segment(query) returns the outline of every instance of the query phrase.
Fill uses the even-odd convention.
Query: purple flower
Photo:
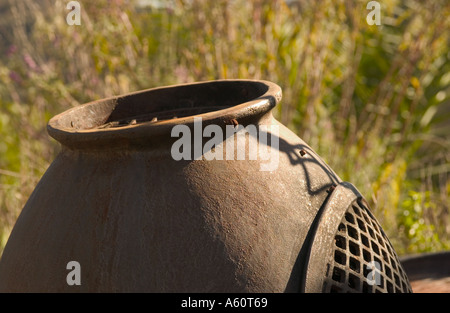
[[[24,54],[24,60],[28,67],[32,70],[37,70],[38,66],[37,65],[30,55],[26,54],[25,56]]]
[[[10,71],[9,76],[11,80],[17,83],[21,83],[22,80],[20,76],[17,72],[13,71]]]
[[[10,45],[6,52],[6,56],[9,57],[16,53],[17,51],[18,50],[16,45]]]

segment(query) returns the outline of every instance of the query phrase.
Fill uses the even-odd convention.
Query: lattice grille
[[[368,293],[383,292],[412,292],[408,279],[389,240],[376,220],[367,208],[356,200],[347,210],[338,227],[335,237],[331,261],[327,264],[326,277],[323,286],[323,292],[364,292]]]

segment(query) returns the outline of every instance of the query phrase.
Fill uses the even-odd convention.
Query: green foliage
[[[446,250],[450,248],[448,241],[443,241],[440,237],[442,233],[439,229],[441,227],[448,227],[448,225],[443,224],[442,216],[436,216],[437,208],[437,203],[433,201],[430,191],[420,192],[410,190],[401,204],[401,208],[399,216],[399,221],[401,226],[402,234],[406,243],[407,252],[414,253],[427,251]]]
[[[68,26],[65,19],[68,12],[65,1],[0,0],[0,159],[0,251],[4,245],[20,210],[58,150],[58,145],[46,135],[46,124],[50,117],[69,108],[89,101],[155,86],[222,78],[266,79],[277,83],[283,88],[283,100],[274,113],[279,120],[297,133],[321,155],[342,178],[355,184],[366,197],[396,249],[403,253],[448,249],[450,242],[450,183],[448,178],[450,173],[450,55],[449,51],[450,9],[448,1],[392,0],[381,1],[381,26],[367,24],[367,1],[306,0],[289,2],[266,0],[216,0],[171,1],[170,7],[157,9],[137,7],[134,1],[118,0],[80,1],[82,26]]]

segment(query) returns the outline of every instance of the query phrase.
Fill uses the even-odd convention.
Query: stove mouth
[[[170,132],[173,127],[180,124],[192,126],[196,117],[201,117],[205,125],[214,123],[221,125],[236,118],[239,122],[252,119],[256,121],[263,116],[271,114],[271,110],[281,99],[281,87],[271,82],[260,80],[216,80],[210,81],[154,88],[96,101],[81,105],[66,111],[52,118],[49,122],[47,128],[50,135],[62,144],[70,147],[101,146],[113,144],[127,139],[129,144],[137,140],[141,143],[144,138],[152,140],[161,135],[170,136]]]

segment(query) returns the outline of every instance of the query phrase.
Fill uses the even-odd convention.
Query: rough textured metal
[[[357,189],[349,183],[343,182],[335,188],[318,215],[316,225],[313,229],[313,238],[306,272],[305,287],[305,292],[362,292],[367,293],[386,292],[390,293],[397,292],[412,292],[411,287],[406,274],[389,240],[376,220],[370,212],[367,204]]]
[[[397,293],[411,292],[410,284],[406,275],[391,244],[378,223],[365,205],[355,199],[347,209],[339,225],[334,237],[334,247],[330,250],[332,259],[329,259],[326,268],[326,278],[323,284],[323,292],[363,292],[367,293],[382,292]]]
[[[318,248],[326,255],[334,251],[333,241],[342,215],[357,195],[341,192],[341,188],[350,189],[306,143],[272,117],[271,110],[281,98],[281,87],[266,81],[224,80],[150,89],[126,95],[93,102],[69,110],[53,118],[48,125],[49,134],[61,143],[62,149],[36,187],[15,225],[0,261],[0,291],[80,292],[296,292],[300,291],[321,292],[327,264],[321,261],[316,264],[311,261]],[[194,117],[202,117],[202,130],[209,125],[279,125],[279,164],[275,171],[260,171],[262,160],[204,160],[173,160],[170,148],[177,138],[171,138],[171,130],[178,125],[186,125],[195,132]],[[81,285],[70,286],[66,283],[67,263],[75,260],[81,265]],[[261,144],[252,136],[235,136],[236,146],[249,152],[249,146]],[[326,211],[332,208],[341,212],[328,220]]]

